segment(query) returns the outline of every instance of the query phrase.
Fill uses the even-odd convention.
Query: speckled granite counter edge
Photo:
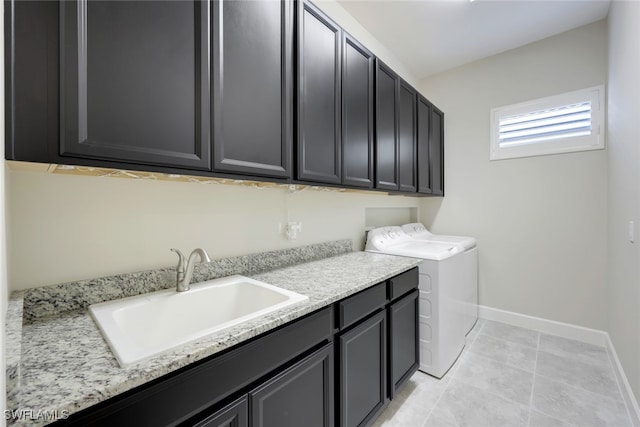
[[[25,291],[14,292],[8,304],[5,327],[5,351],[6,379],[7,407],[11,409],[17,401],[17,394],[19,390],[20,365],[21,359],[23,304]]]
[[[42,317],[49,317],[85,309],[92,304],[167,289],[175,286],[176,271],[174,267],[110,276],[88,280],[77,281],[31,289],[21,292],[24,299],[24,309],[23,318],[26,323]],[[335,241],[242,256],[219,259],[208,263],[196,263],[191,283],[206,281],[237,274],[250,275],[350,252],[353,250],[353,242],[349,239]]]
[[[421,261],[416,259],[358,252],[353,252],[328,259],[257,274],[251,276],[278,286],[310,295],[310,301],[277,312],[181,347],[134,367],[125,369],[119,367],[86,310],[81,313],[68,313],[55,318],[40,318],[35,323],[26,325],[23,335],[27,348],[23,349],[22,374],[25,379],[20,381],[11,400],[13,407],[36,407],[51,411],[74,413],[223,350],[324,307],[417,265]],[[74,330],[75,339],[57,343],[49,337],[67,333]],[[14,421],[13,425],[39,425],[43,423]],[[68,353],[68,347],[82,349],[80,354],[75,350]],[[63,347],[67,350],[56,350],[56,346]]]
[[[92,304],[165,289],[175,286],[176,267],[158,269],[77,281],[13,292],[9,300],[5,324],[5,378],[8,408],[14,407],[19,400],[23,324],[29,324],[34,321],[83,311]],[[351,252],[353,248],[353,242],[349,238],[335,241],[214,260],[209,263],[199,263],[195,266],[192,282],[195,283],[236,274],[252,275],[266,271]]]

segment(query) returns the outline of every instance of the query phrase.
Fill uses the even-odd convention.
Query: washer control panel
[[[389,226],[387,227],[382,227],[371,230],[367,236],[367,248],[376,249],[382,249],[389,245],[393,245],[412,240],[399,226]]]
[[[411,224],[406,224],[401,227],[404,232],[409,235],[424,234],[431,234],[422,223],[409,223]]]

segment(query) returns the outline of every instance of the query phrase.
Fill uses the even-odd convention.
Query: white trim
[[[617,381],[622,393],[624,401],[626,407],[634,427],[640,427],[640,407],[627,378],[609,335],[607,333],[607,339],[606,348],[613,365]]]
[[[595,345],[602,347],[606,347],[607,337],[607,333],[603,331],[588,328],[541,318],[493,308],[481,305],[479,305],[479,317],[489,320],[497,321],[515,326],[523,327],[545,333],[575,340]]]
[[[522,314],[490,307],[478,305],[479,318],[500,322],[530,329],[540,332],[599,346],[606,349],[611,360],[621,393],[626,407],[634,427],[640,427],[640,407],[627,378],[608,333],[603,331]]]
[[[606,107],[605,98],[605,85],[600,85],[575,91],[491,109],[490,114],[490,160],[499,160],[583,151],[604,149],[606,132],[605,111]],[[500,143],[500,122],[503,118],[552,109],[563,106],[581,103],[589,100],[591,104],[591,130],[588,134],[580,133],[572,136],[568,134],[545,140],[505,145]]]

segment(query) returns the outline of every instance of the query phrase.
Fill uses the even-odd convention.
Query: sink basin
[[[192,341],[300,302],[308,300],[306,296],[239,275],[223,278],[191,285],[191,289],[185,292],[178,292],[172,289],[91,305],[89,311],[122,368],[126,367]]]

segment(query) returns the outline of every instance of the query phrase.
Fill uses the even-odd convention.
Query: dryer
[[[476,239],[472,237],[441,235],[432,234],[422,223],[405,224],[401,227],[404,232],[414,239],[432,243],[441,243],[452,244],[460,247],[463,252],[460,263],[461,268],[458,272],[458,277],[456,280],[462,284],[465,318],[464,325],[465,334],[468,334],[478,320],[478,251]]]
[[[464,310],[463,291],[458,282],[457,276],[461,266],[461,256],[464,252],[460,247],[449,243],[435,243],[416,240],[405,234],[400,226],[375,228],[367,234],[366,251],[424,259],[419,265],[419,310],[420,370],[436,377],[441,378],[450,368],[460,354],[465,344],[464,324],[466,317]]]

